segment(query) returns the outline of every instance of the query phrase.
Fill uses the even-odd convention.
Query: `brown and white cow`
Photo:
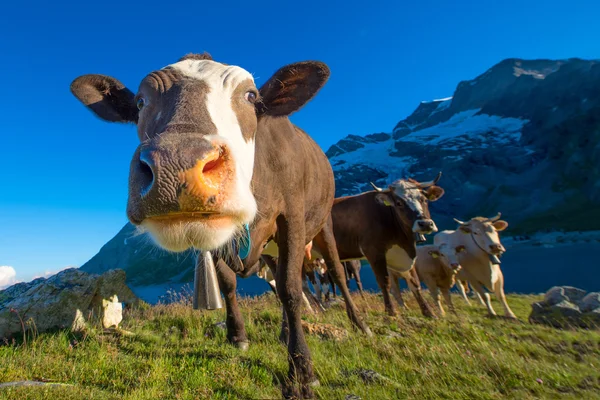
[[[282,389],[285,397],[313,397],[310,382],[315,381],[310,354],[301,325],[302,284],[301,273],[305,246],[327,225],[334,197],[334,177],[329,161],[319,146],[303,131],[291,123],[288,116],[308,102],[328,80],[329,70],[325,64],[311,61],[295,63],[282,67],[258,90],[252,75],[242,68],[213,61],[209,54],[191,54],[166,67],[152,72],[143,79],[136,95],[116,79],[105,75],[82,75],[71,83],[71,92],[95,114],[106,121],[136,123],[139,143],[130,165],[127,215],[130,222],[146,231],[160,247],[177,252],[192,248],[207,250],[230,249],[236,239],[248,240],[247,230],[252,240],[249,253],[244,260],[226,250],[215,253],[225,258],[239,273],[257,269],[262,246],[274,233],[280,249],[276,280],[279,295],[288,320],[289,379]],[[219,258],[216,266],[220,285],[226,299],[228,338],[235,343],[245,343],[247,339],[235,297],[235,273]],[[358,309],[350,303],[348,313],[355,313],[355,321],[365,331],[369,330],[358,317]],[[340,276],[344,273],[334,248],[329,248],[327,256],[337,261]]]
[[[413,267],[416,256],[416,240],[423,241],[423,235],[436,232],[437,228],[429,213],[428,202],[438,200],[445,191],[435,183],[441,178],[441,173],[432,181],[420,183],[412,179],[401,179],[394,182],[385,190],[378,188],[374,185],[375,190],[352,196],[336,198],[331,212],[332,218],[334,237],[340,259],[344,261],[355,259],[367,259],[373,270],[382,293],[386,310],[391,315],[395,315],[395,308],[390,300],[391,282],[388,269],[401,274],[410,271]],[[433,315],[423,296],[418,279],[415,272],[409,279],[409,285],[418,302],[423,314],[427,316]],[[320,249],[328,239],[318,235],[314,240],[315,248]]]
[[[456,281],[456,275],[461,268],[458,255],[466,250],[464,245],[452,247],[445,243],[439,246],[433,245],[417,246],[417,257],[414,270],[415,269],[421,282],[425,284],[429,290],[434,303],[437,307],[441,315],[445,314],[439,297],[440,291],[451,311],[455,312],[450,295],[450,290]]]
[[[466,280],[485,301],[486,306],[490,315],[496,315],[490,301],[490,297],[483,287],[495,292],[497,298],[503,306],[507,318],[517,318],[508,305],[504,291],[504,277],[500,267],[499,257],[506,251],[501,243],[497,232],[505,230],[509,223],[500,219],[501,214],[492,218],[476,217],[466,222],[456,220],[459,225],[457,230],[453,231],[449,230],[438,233],[434,238],[434,244],[438,246],[445,245],[454,248],[465,245],[465,251],[460,253],[459,258],[461,268],[456,277],[462,281]],[[459,289],[463,289],[462,285],[458,285]]]

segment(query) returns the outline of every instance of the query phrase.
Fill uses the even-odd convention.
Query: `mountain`
[[[447,191],[443,198],[429,207],[440,226],[453,226],[452,217],[467,219],[475,215],[492,215],[501,210],[512,232],[531,232],[543,229],[600,229],[600,146],[600,62],[579,59],[557,60],[532,60],[506,59],[472,80],[459,83],[452,97],[421,103],[411,115],[397,124],[391,133],[380,133],[363,137],[350,135],[327,150],[336,178],[337,196],[353,194],[370,189],[369,180],[382,187],[401,177],[409,176],[426,180],[432,179],[439,170],[444,172],[439,184]]]
[[[451,218],[467,219],[476,215],[493,216],[499,211],[510,224],[505,236],[547,230],[600,230],[600,91],[600,61],[576,59],[558,60],[536,60],[506,59],[474,79],[460,82],[451,97],[421,103],[411,115],[399,122],[391,131],[363,136],[348,135],[326,151],[336,175],[336,196],[355,194],[371,189],[370,181],[382,187],[401,177],[430,180],[441,170],[443,175],[439,183],[447,193],[438,201],[429,205],[432,215],[440,229],[452,229],[455,225]],[[112,268],[124,268],[130,284],[143,286],[161,282],[191,282],[193,276],[191,252],[176,255],[157,249],[144,236],[135,236],[133,227],[128,224],[81,268],[85,271],[97,273]]]

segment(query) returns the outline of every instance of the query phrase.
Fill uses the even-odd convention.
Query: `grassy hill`
[[[357,305],[362,309],[375,336],[369,339],[353,331],[341,305],[334,305],[319,317],[305,316],[306,321],[332,325],[349,330],[347,338],[339,340],[311,334],[307,335],[317,375],[322,385],[316,389],[317,397],[323,399],[343,399],[352,394],[363,399],[418,398],[487,399],[513,398],[518,399],[548,398],[589,399],[600,398],[600,331],[559,330],[527,323],[531,302],[539,300],[539,296],[509,296],[509,303],[521,321],[517,322],[487,317],[483,306],[466,306],[457,296],[458,316],[450,315],[442,320],[427,320],[421,316],[413,299],[406,296],[410,308],[397,318],[389,318],[384,313],[380,296],[371,294],[364,300],[356,296]],[[280,399],[279,383],[287,374],[286,348],[277,340],[281,318],[278,303],[272,293],[260,297],[242,299],[242,308],[251,342],[250,350],[244,354],[226,343],[225,331],[215,324],[224,320],[224,310],[198,312],[183,302],[127,310],[122,327],[136,334],[132,336],[104,333],[94,327],[84,337],[65,332],[28,336],[27,340],[0,346],[0,382],[43,379],[69,385],[10,388],[0,388],[0,399]],[[364,370],[374,371],[384,377],[370,382]],[[500,311],[500,305],[494,301],[494,307]]]

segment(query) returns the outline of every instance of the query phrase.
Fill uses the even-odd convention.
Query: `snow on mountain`
[[[600,92],[594,89],[600,86],[600,66],[599,62],[576,59],[562,60],[529,60],[509,59],[501,62],[473,80],[460,82],[452,97],[421,102],[413,113],[398,123],[389,135],[377,142],[365,143],[363,137],[351,135],[343,139],[328,151],[336,178],[336,192],[338,196],[355,194],[370,189],[369,181],[384,186],[399,178],[431,179],[439,171],[443,172],[441,184],[447,195],[430,207],[434,216],[443,223],[451,223],[452,217],[467,219],[474,215],[493,214],[500,211],[510,219],[512,229],[542,229],[546,227],[565,227],[573,223],[559,216],[564,212],[580,215],[587,206],[597,210],[600,197],[600,170],[594,162],[600,151]]]

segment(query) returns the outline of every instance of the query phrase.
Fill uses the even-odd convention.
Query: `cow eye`
[[[257,93],[254,91],[249,91],[245,93],[245,99],[251,103],[255,103],[257,99]]]
[[[137,99],[136,105],[138,109],[139,110],[140,110],[144,107],[145,103],[145,99],[141,97]]]

